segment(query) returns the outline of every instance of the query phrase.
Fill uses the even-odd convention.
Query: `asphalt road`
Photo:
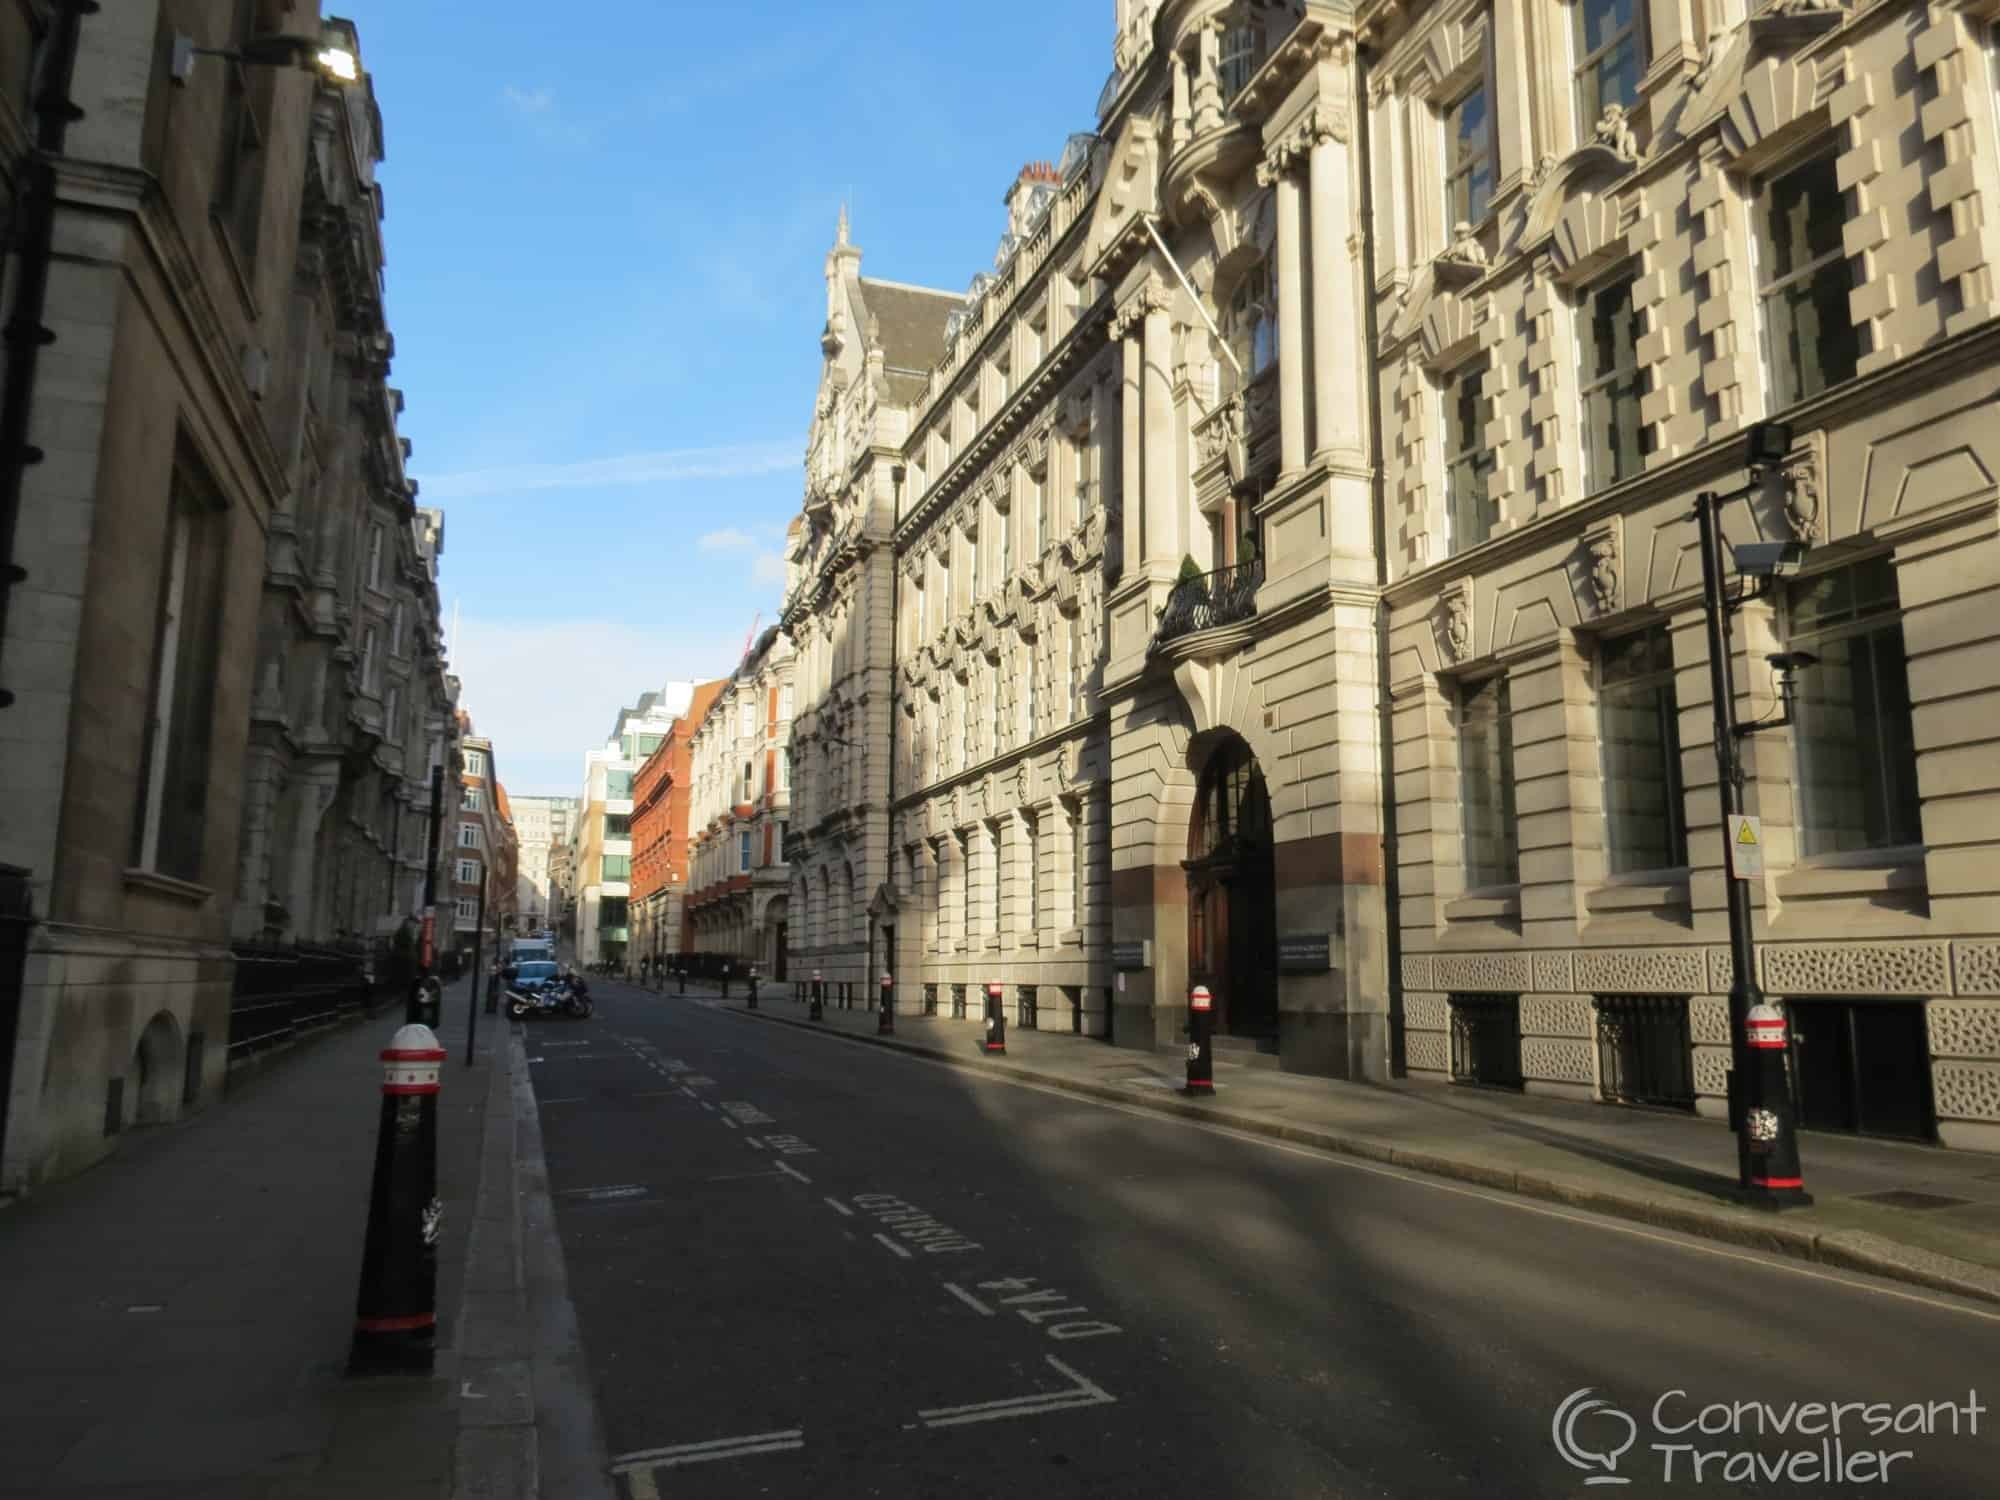
[[[530,1023],[528,1050],[572,1293],[619,1481],[631,1497],[1112,1497],[1896,1495],[1989,1500],[2000,1492],[2000,1412],[1966,1407],[2000,1400],[2000,1318],[1994,1310],[1015,1084],[606,982],[593,1021]]]

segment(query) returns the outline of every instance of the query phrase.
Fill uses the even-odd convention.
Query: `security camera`
[[[1736,543],[1732,548],[1738,572],[1747,577],[1768,578],[1791,576],[1799,573],[1808,550],[1805,543],[1797,541]]]

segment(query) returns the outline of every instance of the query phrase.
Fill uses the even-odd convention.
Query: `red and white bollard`
[[[884,972],[880,980],[880,1008],[878,1018],[878,1035],[894,1035],[894,982],[892,973]]]
[[[1212,1079],[1212,1050],[1213,1014],[1211,993],[1205,985],[1196,984],[1190,992],[1190,1038],[1186,1068],[1185,1093],[1212,1097],[1214,1087]]]
[[[442,1204],[437,1195],[437,1105],[445,1050],[425,1025],[404,1025],[381,1054],[384,1069],[380,1122],[349,1372],[355,1374],[430,1372],[433,1366],[436,1319],[436,1245],[441,1230]]]
[[[982,1044],[983,1051],[988,1054],[1004,1054],[1006,1050],[1005,1039],[1006,1025],[1004,1013],[1003,986],[999,981],[992,981],[986,987],[987,1005],[986,1034]]]
[[[1746,1155],[1748,1186],[1764,1200],[1775,1205],[1811,1202],[1804,1189],[1787,1069],[1789,1044],[1784,1014],[1760,998],[1748,1011],[1745,1021],[1746,1042],[1756,1089],[1754,1106],[1748,1108],[1743,1148]]]

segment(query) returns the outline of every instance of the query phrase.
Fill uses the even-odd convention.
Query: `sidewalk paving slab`
[[[0,1377],[0,1496],[216,1500],[442,1500],[449,1492],[458,1421],[459,1311],[496,1047],[506,1043],[505,1022],[482,1016],[478,1048],[467,1066],[464,1027],[470,989],[463,982],[448,988],[441,1037],[449,1053],[439,1105],[439,1194],[446,1208],[438,1255],[439,1330],[434,1373],[355,1380],[345,1376],[379,1120],[380,1052],[402,1021],[399,1002],[315,1036],[268,1060],[200,1114],[172,1125],[133,1132],[107,1160],[77,1177],[45,1187],[0,1212],[0,1318],[9,1331]]]
[[[683,998],[671,981],[655,992],[664,1001],[688,1001],[1139,1108],[1202,1120],[1351,1157],[1987,1301],[2000,1303],[2000,1158],[1919,1144],[1807,1132],[1801,1143],[1813,1206],[1774,1214],[1737,1203],[1735,1143],[1723,1122],[1674,1112],[1425,1083],[1356,1084],[1216,1060],[1214,1099],[1192,1100],[1178,1091],[1186,1075],[1179,1051],[1127,1049],[1070,1034],[1008,1026],[1006,1055],[988,1057],[980,1047],[985,1022],[897,1012],[893,1036],[878,1036],[875,1010],[826,1005],[822,1022],[812,1022],[787,983],[767,987],[754,1014],[738,986],[725,1002],[713,986],[691,986]],[[1906,1191],[1949,1200],[1926,1210],[1870,1198]]]

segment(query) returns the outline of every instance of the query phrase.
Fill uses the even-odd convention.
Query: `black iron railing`
[[[1256,592],[1265,577],[1262,558],[1180,580],[1169,595],[1152,643],[1154,648],[1183,635],[1251,618],[1256,614]]]
[[[1692,1109],[1695,1101],[1688,1003],[1684,996],[1608,995],[1595,997],[1602,1095],[1610,1101]]]
[[[1452,1077],[1457,1082],[1518,1089],[1523,1084],[1518,995],[1450,994]]]
[[[308,946],[268,947],[246,945],[235,948],[227,1056],[231,1067],[258,1053],[277,1047],[365,1008],[378,990],[395,986],[405,965],[391,954],[378,955],[372,964],[364,951]]]

